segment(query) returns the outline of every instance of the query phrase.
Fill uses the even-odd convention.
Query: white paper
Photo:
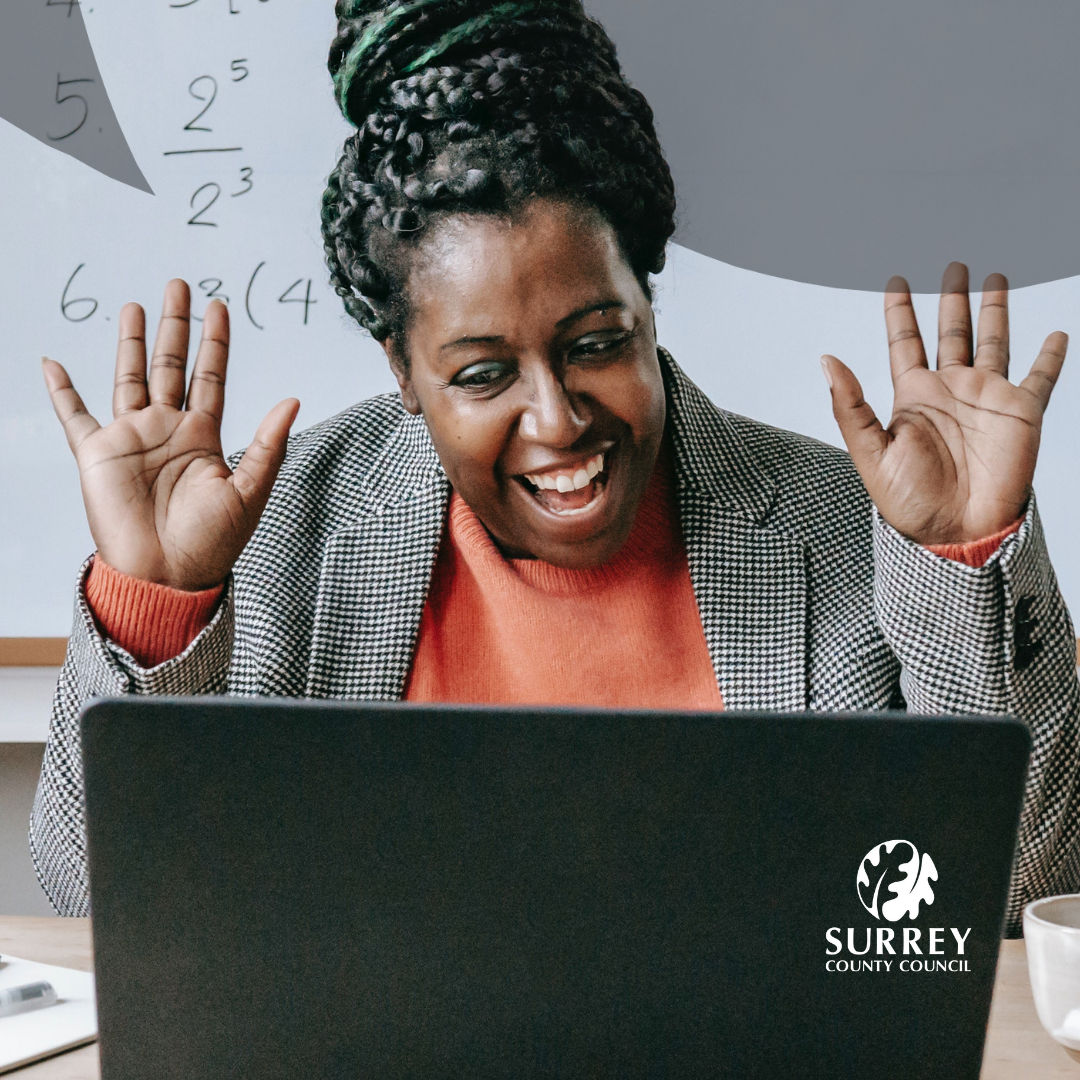
[[[59,1000],[54,1006],[14,1016],[0,1018],[0,1074],[34,1061],[92,1041],[97,1038],[97,1021],[94,974],[20,959],[5,954],[0,960],[0,990],[44,980],[50,982],[57,992]]]

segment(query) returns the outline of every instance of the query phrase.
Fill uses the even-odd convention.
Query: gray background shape
[[[991,271],[1005,272],[1014,287],[1055,280],[1080,273],[1080,82],[1074,57],[1080,42],[1080,5],[1071,0],[681,0],[585,0],[617,43],[625,71],[654,107],[660,136],[677,181],[681,244],[732,265],[792,280],[852,289],[881,290],[894,272],[906,275],[916,291],[934,292],[952,258],[970,263],[974,285]]]
[[[79,160],[109,177],[149,193],[153,193],[133,156],[113,110],[88,37],[78,0],[0,0],[0,116],[40,141]],[[73,95],[68,101],[57,100]],[[86,120],[74,131],[84,116]]]

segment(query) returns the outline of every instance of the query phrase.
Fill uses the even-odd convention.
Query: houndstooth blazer
[[[979,570],[936,556],[893,530],[875,512],[847,453],[724,411],[713,405],[661,349],[682,526],[695,595],[717,680],[727,709],[818,710],[907,709],[920,713],[1014,714],[1029,721],[1034,745],[1008,917],[1008,932],[1018,933],[1022,905],[1032,898],[1080,887],[1078,841],[1078,727],[1080,708],[1073,630],[1050,564],[1033,499],[1022,528]],[[31,845],[41,884],[60,914],[89,914],[78,719],[86,700],[102,694],[222,694],[388,700],[401,697],[452,493],[422,419],[406,413],[396,395],[367,400],[295,437],[258,530],[236,565],[227,594],[212,622],[180,656],[148,671],[97,631],[79,581],[72,638],[57,689],[49,739],[31,822]]]

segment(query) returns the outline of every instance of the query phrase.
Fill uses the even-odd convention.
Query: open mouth
[[[605,489],[608,478],[606,470],[605,453],[600,453],[579,463],[542,473],[524,475],[521,479],[524,486],[544,508],[555,514],[568,514],[586,509],[599,498]]]

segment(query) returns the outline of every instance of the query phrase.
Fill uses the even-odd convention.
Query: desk
[[[6,953],[25,959],[87,971],[93,970],[92,947],[89,920],[40,917],[0,917],[0,954]],[[82,1047],[4,1075],[3,1080],[10,1076],[19,1080],[100,1080],[97,1044]]]
[[[1002,944],[981,1080],[1080,1080],[1080,1064],[1075,1064],[1039,1025],[1030,991],[1023,941],[1007,941]],[[0,951],[32,960],[87,970],[93,969],[89,919],[67,919],[0,917]],[[97,1046],[84,1047],[9,1074],[15,1080],[100,1080]]]

